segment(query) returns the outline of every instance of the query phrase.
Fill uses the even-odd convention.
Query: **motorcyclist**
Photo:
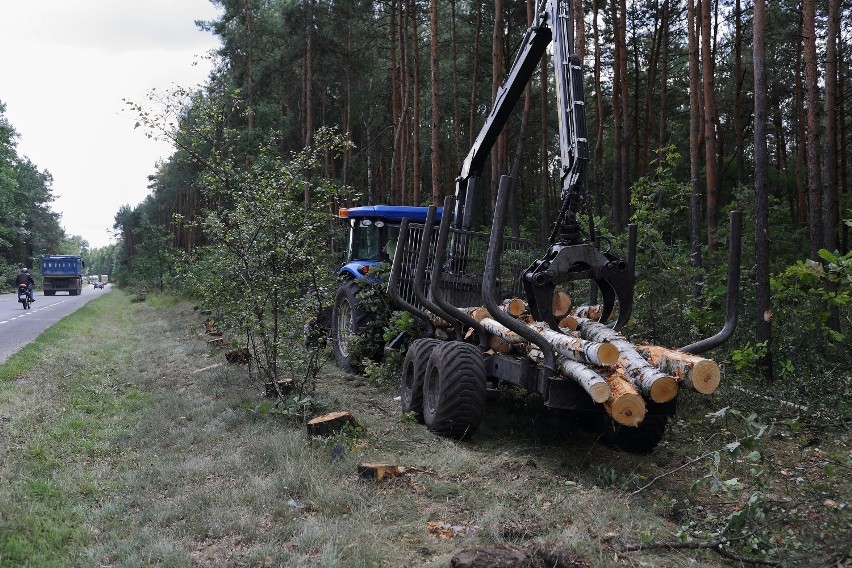
[[[31,275],[25,266],[17,276],[16,281],[16,286],[20,287],[19,286],[23,284],[27,284],[27,291],[30,301],[30,302],[34,302],[34,286],[35,282]]]

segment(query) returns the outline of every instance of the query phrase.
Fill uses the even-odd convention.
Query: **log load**
[[[554,314],[564,309],[571,313],[558,317],[559,330],[552,329],[544,322],[537,321],[527,312],[525,302],[516,298],[505,300],[500,306],[500,310],[513,316],[518,322],[528,326],[552,346],[556,354],[556,371],[562,376],[575,382],[619,424],[636,427],[646,415],[645,400],[663,404],[677,397],[679,382],[703,394],[711,394],[719,387],[721,373],[717,364],[707,359],[654,345],[635,345],[609,327],[592,320],[600,317],[601,306],[571,306],[571,297],[563,292],[556,292],[553,302]],[[539,365],[544,357],[538,347],[493,318],[485,307],[459,308],[478,321],[489,337],[489,354],[508,353],[524,354]],[[466,339],[471,340],[475,330],[467,329]],[[433,317],[437,326],[447,323]]]
[[[632,344],[625,339],[622,335],[603,325],[584,318],[577,318],[581,335],[590,341],[610,343],[616,347],[620,353],[619,362],[626,370],[629,381],[639,389],[641,393],[657,403],[669,402],[676,397],[678,390],[676,378],[661,371],[653,366],[640,355]]]
[[[721,372],[718,364],[713,361],[694,355],[657,346],[648,345],[636,346],[637,351],[653,365],[674,376],[685,385],[703,394],[711,394],[715,392],[720,384]]]

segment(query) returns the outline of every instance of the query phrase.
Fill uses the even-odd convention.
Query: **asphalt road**
[[[17,300],[17,294],[0,294],[0,365],[13,354],[40,335],[45,330],[64,317],[72,313],[91,300],[109,292],[111,285],[107,284],[104,289],[96,289],[91,285],[84,285],[80,296],[70,296],[61,291],[56,296],[44,296],[42,292],[36,291],[34,295],[36,300],[28,310],[24,310],[22,306]]]

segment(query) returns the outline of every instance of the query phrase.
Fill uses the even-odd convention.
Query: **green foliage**
[[[631,188],[632,222],[638,225],[638,234],[633,321],[629,335],[662,345],[676,346],[686,338],[695,336],[708,325],[707,312],[692,301],[693,282],[704,277],[690,266],[688,225],[690,190],[689,185],[675,179],[673,170],[681,158],[673,147],[667,147],[664,155],[665,159],[652,176],[641,177]]]
[[[208,212],[204,222],[204,230],[210,244],[194,251],[179,276],[188,292],[200,298],[204,306],[213,310],[218,323],[242,339],[253,354],[251,369],[267,382],[286,377],[293,378],[298,397],[312,394],[315,378],[322,360],[320,351],[304,349],[304,327],[308,319],[326,306],[335,280],[330,248],[322,245],[332,240],[326,205],[337,197],[344,188],[320,175],[323,157],[344,151],[348,143],[332,131],[319,131],[314,146],[283,161],[273,147],[265,147],[248,168],[223,156],[220,161],[208,163],[209,170],[203,176],[205,192],[228,205]],[[312,203],[304,203],[305,186],[311,189]]]
[[[11,278],[22,267],[34,268],[38,266],[38,258],[45,254],[59,253],[65,234],[59,222],[59,215],[50,208],[54,198],[51,187],[53,179],[49,172],[41,170],[26,157],[18,155],[16,147],[18,134],[5,117],[5,105],[0,101],[0,279],[0,285],[11,284]]]

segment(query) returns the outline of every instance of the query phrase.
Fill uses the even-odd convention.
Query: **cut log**
[[[553,293],[552,302],[552,313],[555,319],[559,320],[569,314],[573,303],[571,296],[567,293],[563,291],[557,291]]]
[[[508,353],[512,351],[512,344],[499,337],[495,335],[489,335],[489,348],[492,352],[501,353]]]
[[[337,411],[311,419],[307,424],[307,431],[310,436],[327,436],[339,433],[347,426],[357,427],[357,423],[354,418],[349,412],[343,411]]]
[[[672,375],[689,387],[703,394],[711,394],[715,392],[720,384],[721,374],[719,366],[713,361],[694,355],[657,346],[644,345],[646,346],[637,346],[637,351],[651,364]]]
[[[479,322],[487,332],[497,337],[510,344],[524,344],[528,342],[525,339],[516,333],[510,330],[495,320],[489,318],[485,318]]]
[[[537,323],[531,326],[547,340],[554,348],[557,353],[575,361],[588,364],[604,366],[613,365],[619,361],[619,351],[617,347],[609,343],[603,343],[588,341],[572,335],[554,331],[542,323]]]
[[[646,408],[644,401],[635,388],[627,378],[623,368],[601,370],[601,375],[605,378],[611,389],[611,396],[602,406],[615,422],[623,425],[635,427],[645,418]]]
[[[397,477],[402,472],[401,468],[393,464],[381,463],[373,463],[365,462],[358,465],[358,473],[360,477],[371,478],[378,480]]]
[[[572,311],[572,313],[575,317],[586,318],[593,321],[599,321],[601,316],[602,306],[598,305],[584,305],[575,307]]]
[[[558,368],[561,374],[574,380],[587,392],[594,402],[599,403],[605,403],[610,399],[611,393],[611,388],[608,382],[599,374],[582,363],[560,356],[558,359]]]
[[[637,387],[643,395],[658,403],[664,403],[670,401],[676,397],[678,390],[676,378],[661,371],[653,366],[638,353],[633,345],[621,335],[608,327],[585,318],[578,318],[579,331],[584,338],[591,341],[612,343],[620,353],[619,363],[626,369],[627,376],[631,383]]]

